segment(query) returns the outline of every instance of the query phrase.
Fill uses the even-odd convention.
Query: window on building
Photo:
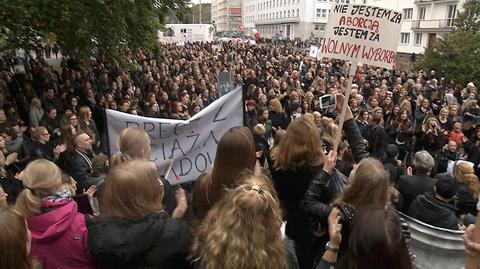
[[[322,18],[326,18],[327,17],[327,13],[328,13],[327,9],[322,9],[321,12],[321,16]]]
[[[453,25],[456,14],[456,5],[450,5],[448,6],[447,21],[447,25],[448,27],[452,27]]]
[[[414,44],[417,45],[421,45],[422,41],[422,33],[415,33]]]
[[[318,31],[320,29],[320,25],[319,24],[315,24],[315,31]]]
[[[283,17],[286,18],[286,11],[283,11]]]
[[[418,12],[418,17],[417,15],[418,20],[425,20],[426,11],[426,7],[419,7]]]
[[[290,18],[290,10],[288,10],[287,15],[288,18]]]
[[[411,33],[401,33],[401,38],[400,43],[403,44],[409,44],[410,34]]]
[[[414,8],[406,8],[408,9],[403,9],[403,13],[402,18],[404,20],[410,20],[412,19],[413,9]]]
[[[322,31],[326,30],[325,29],[326,24],[320,24],[320,30]]]
[[[321,17],[321,9],[316,9],[316,17],[319,18]]]

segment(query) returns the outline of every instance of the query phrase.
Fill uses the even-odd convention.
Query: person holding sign
[[[332,158],[334,163],[336,159],[335,154],[331,149],[331,145],[322,145],[320,136],[313,120],[306,117],[300,117],[292,122],[287,129],[287,134],[281,141],[278,149],[272,157],[274,164],[271,168],[272,176],[281,201],[286,212],[285,217],[287,222],[286,233],[296,244],[296,252],[301,268],[309,268],[313,265],[312,245],[314,236],[312,231],[307,231],[311,225],[308,214],[301,207],[301,202],[306,191],[314,179],[321,179],[323,184],[327,184],[329,188],[323,188],[324,192],[318,193],[319,201],[323,203],[322,223],[326,223],[330,210],[328,206],[335,198],[339,196],[346,184],[347,178],[335,169],[325,172],[324,163],[327,158]],[[348,106],[345,124],[345,131],[348,135],[349,143],[356,161],[368,156],[361,134]],[[344,102],[344,95],[337,95],[337,109],[341,110]],[[329,156],[324,155],[330,151]]]

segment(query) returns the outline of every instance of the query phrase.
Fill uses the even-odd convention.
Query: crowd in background
[[[0,202],[11,205],[16,211],[1,209],[0,225],[23,240],[16,240],[0,234],[4,241],[28,246],[17,260],[25,260],[21,267],[13,267],[14,259],[0,259],[1,268],[32,268],[32,262],[44,268],[191,268],[328,268],[336,263],[337,268],[376,268],[371,264],[392,268],[411,268],[415,255],[409,247],[410,237],[408,227],[395,210],[437,227],[463,230],[476,219],[479,194],[480,118],[477,89],[474,84],[460,85],[437,75],[434,70],[404,71],[381,69],[364,65],[352,66],[347,62],[309,57],[307,51],[286,43],[253,45],[241,42],[165,44],[162,58],[156,59],[142,51],[130,55],[129,69],[100,58],[81,64],[75,56],[62,56],[60,66],[52,66],[41,56],[16,57],[14,53],[2,53],[0,60],[0,157],[1,177]],[[217,75],[224,71],[232,73],[234,87],[242,87],[245,104],[244,126],[231,129],[219,141],[213,172],[200,177],[187,193],[159,176],[155,166],[150,163],[150,142],[147,134],[140,129],[126,128],[119,138],[120,153],[109,157],[104,110],[110,109],[141,116],[187,120],[220,97]],[[338,120],[352,67],[355,73],[338,152],[331,151],[338,132]],[[337,101],[334,106],[322,108],[319,99],[325,95],[333,95]],[[466,238],[470,252],[476,246]],[[54,250],[65,250],[62,256]],[[27,220],[28,231],[21,217]]]

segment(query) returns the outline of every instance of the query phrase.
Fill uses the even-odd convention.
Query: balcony
[[[275,24],[292,23],[296,23],[300,22],[300,17],[298,16],[294,17],[280,18],[263,20],[258,20],[254,23],[257,25],[268,25]]]
[[[412,23],[411,29],[415,31],[421,32],[423,31],[444,32],[448,32],[452,31],[453,27],[453,24],[454,20],[452,19],[435,19],[431,20],[413,20]]]
[[[457,3],[460,1],[458,0],[415,0],[414,3],[414,4],[418,4],[435,3]]]

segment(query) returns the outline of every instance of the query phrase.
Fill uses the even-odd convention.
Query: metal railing
[[[454,19],[434,19],[432,20],[414,20],[413,19],[411,28],[414,30],[421,29],[448,29],[453,27],[454,25]]]

